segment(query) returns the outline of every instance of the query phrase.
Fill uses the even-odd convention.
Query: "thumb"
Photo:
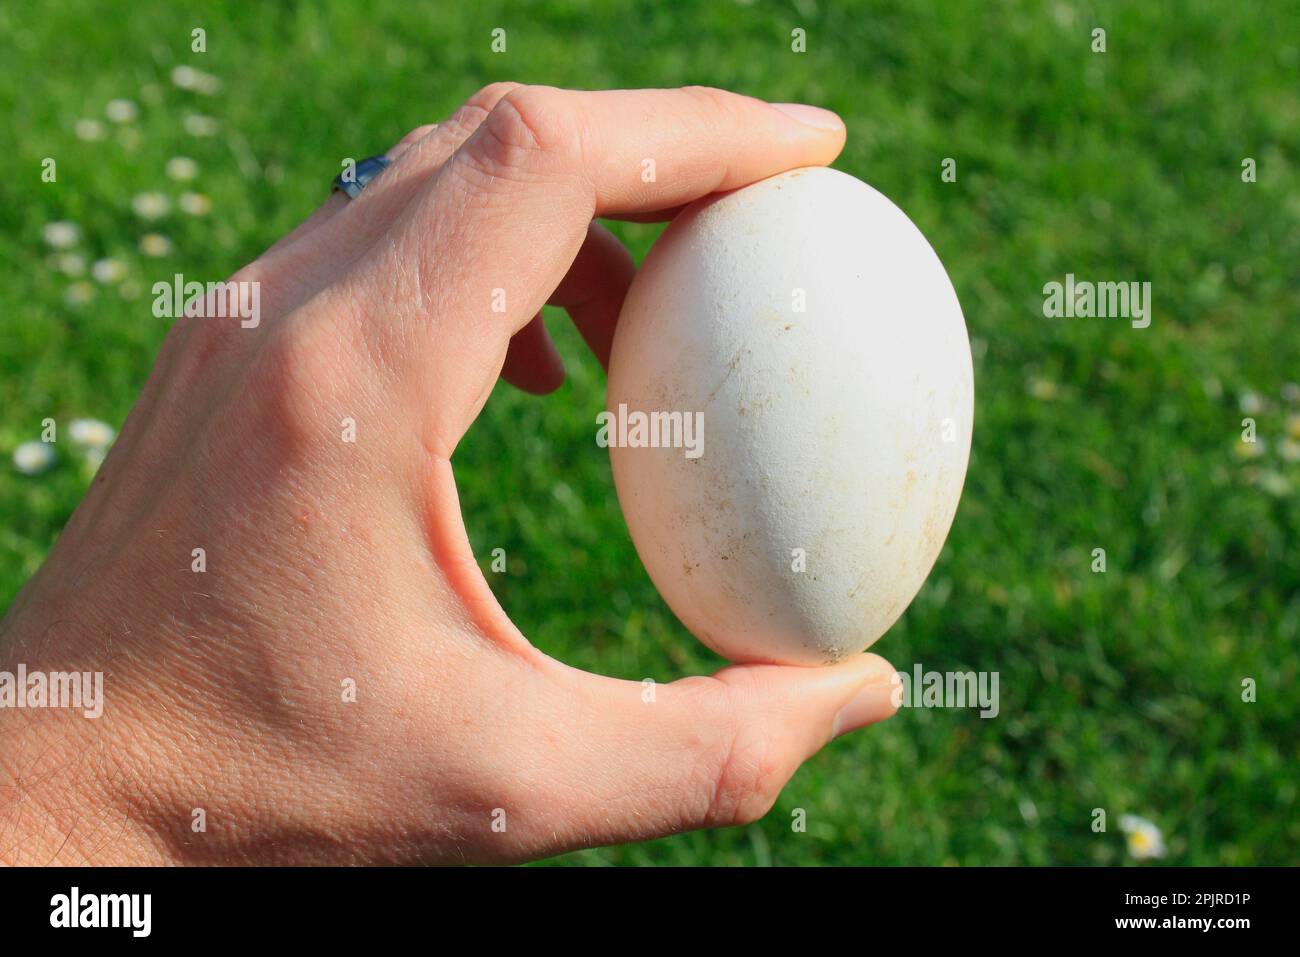
[[[701,824],[715,826],[749,823],[765,815],[797,768],[833,738],[891,717],[896,709],[892,702],[895,670],[882,656],[860,655],[827,669],[756,664],[736,665],[721,670],[712,680],[722,685],[732,723],[712,746],[726,749],[726,759],[717,767],[711,801]]]
[[[865,654],[826,668],[750,664],[730,666],[711,677],[691,677],[661,686],[593,676],[546,658],[552,679],[549,709],[555,719],[545,731],[550,758],[547,776],[562,784],[562,794],[546,801],[552,840],[575,847],[643,840],[691,829],[751,823],[766,814],[797,767],[834,737],[892,716],[893,667],[880,656]],[[535,798],[549,789],[534,789]]]

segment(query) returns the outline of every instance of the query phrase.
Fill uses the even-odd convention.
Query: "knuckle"
[[[780,791],[781,781],[779,764],[763,740],[749,739],[732,748],[719,772],[714,797],[709,810],[708,819],[712,826],[726,826],[750,824],[760,819],[770,811]]]
[[[569,128],[558,91],[552,88],[535,86],[520,86],[504,94],[493,109],[493,114],[500,114],[508,129],[531,148],[543,151],[563,151],[569,143]]]
[[[721,733],[711,737],[709,746],[698,755],[699,767],[698,774],[706,794],[705,808],[701,817],[705,827],[725,827],[752,823],[763,817],[772,807],[784,782],[784,763],[765,735],[747,726],[734,704],[733,695],[723,695],[710,720],[717,723],[711,726],[723,729]]]
[[[502,81],[489,84],[475,93],[450,116],[444,125],[470,132],[480,126],[504,96],[522,85],[516,82]]]
[[[512,81],[496,81],[481,88],[465,102],[465,106],[479,109],[485,112],[490,112],[503,97],[515,90],[521,88],[523,84]]]
[[[469,144],[468,159],[482,171],[496,178],[522,172],[563,171],[572,167],[572,149],[576,140],[572,135],[572,125],[550,88],[518,87],[503,95],[492,109]]]

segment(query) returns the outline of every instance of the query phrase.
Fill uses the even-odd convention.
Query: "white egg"
[[[967,332],[956,294],[940,261],[914,223],[883,195],[849,175],[827,168],[803,168],[695,203],[680,214],[654,245],[628,293],[614,340],[608,387],[607,437],[618,496],[637,552],[663,598],[696,637],[729,660],[825,664],[865,650],[895,622],[916,595],[942,548],[958,504],[969,457],[973,410],[973,376]]]

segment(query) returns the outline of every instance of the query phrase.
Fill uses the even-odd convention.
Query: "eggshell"
[[[973,409],[973,376],[967,332],[956,294],[934,250],[903,212],[879,192],[847,174],[825,168],[803,168],[695,203],[681,213],[654,244],[626,297],[612,348],[607,411],[699,413],[703,453],[691,458],[684,448],[628,447],[629,434],[611,433],[611,463],[619,500],[640,558],[663,598],[697,638],[729,660],[827,664],[867,648],[895,622],[918,592],[943,546],[958,504],[969,457]]]

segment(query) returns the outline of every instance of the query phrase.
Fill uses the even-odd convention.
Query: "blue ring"
[[[357,198],[365,187],[372,181],[389,165],[390,161],[386,155],[379,155],[360,160],[352,169],[347,169],[334,178],[333,185],[334,190],[342,191],[351,199]]]

